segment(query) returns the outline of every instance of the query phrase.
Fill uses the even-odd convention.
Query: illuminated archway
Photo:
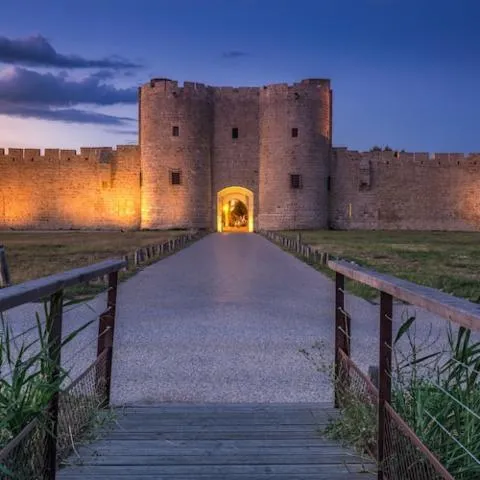
[[[220,190],[217,194],[217,232],[227,231],[242,230],[250,232],[254,232],[254,195],[252,191],[243,187],[237,186],[231,186]],[[233,225],[229,225],[229,220],[232,209],[234,209],[236,205],[241,206],[238,204],[243,204],[246,208],[246,223],[245,227],[240,227]],[[240,224],[242,224],[242,219],[240,219]]]

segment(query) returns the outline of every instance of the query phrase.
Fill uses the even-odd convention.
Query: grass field
[[[441,290],[447,293],[466,298],[475,302],[480,302],[480,232],[429,232],[407,231],[306,231],[302,232],[302,242],[316,246],[321,250],[372,269]],[[358,287],[352,290],[368,298],[376,297],[376,292],[370,289]],[[288,235],[295,235],[295,232],[282,232]]]
[[[110,258],[117,258],[132,252],[140,247],[163,242],[184,232],[180,231],[152,231],[122,232],[116,231],[102,232],[66,231],[44,232],[10,232],[0,231],[0,241],[5,247],[12,283],[19,283],[32,279],[88,265]]]

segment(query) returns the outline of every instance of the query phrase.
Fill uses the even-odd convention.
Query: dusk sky
[[[165,77],[214,85],[249,86],[298,81],[309,77],[331,78],[334,95],[334,145],[366,151],[376,144],[409,151],[452,152],[480,152],[480,0],[474,0],[240,0],[168,0],[0,0],[0,147],[57,148],[78,148],[82,146],[109,146],[137,143],[137,87],[153,77]]]

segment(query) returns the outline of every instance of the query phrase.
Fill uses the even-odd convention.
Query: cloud
[[[119,104],[135,104],[137,100],[137,91],[136,87],[126,88],[118,88],[103,81],[112,77],[112,72],[108,70],[101,70],[79,80],[70,79],[66,72],[53,73],[41,73],[20,67],[11,66],[0,71],[0,114],[24,118],[32,118],[70,123],[89,124],[98,124],[114,126],[124,126],[129,128],[134,118],[111,115],[90,111],[74,107],[81,104],[105,106]]]
[[[138,130],[136,129],[130,129],[114,128],[105,129],[105,131],[108,133],[118,134],[131,135],[139,136],[138,135]]]
[[[49,42],[46,38],[41,35],[37,35],[24,38],[12,39],[0,35],[0,62],[11,64],[17,64],[31,66],[58,67],[63,68],[104,68],[123,69],[138,68],[142,66],[134,63],[115,55],[102,59],[95,60],[86,58],[76,55],[66,55],[58,53]]]
[[[23,118],[32,118],[53,121],[60,121],[68,123],[91,124],[114,125],[118,126],[127,125],[136,119],[135,118],[114,116],[105,114],[77,109],[53,109],[49,107],[37,107],[29,105],[14,104],[0,101],[0,115],[5,115]]]
[[[230,50],[232,51],[227,51],[222,53],[222,58],[227,59],[232,59],[239,58],[245,56],[249,55],[248,54],[247,52],[235,50]]]
[[[68,78],[64,71],[57,74],[47,73],[41,73],[20,67],[9,67],[0,72],[0,100],[6,101],[17,104],[24,103],[31,105],[70,106],[77,104],[94,104],[98,105],[133,104],[137,103],[137,88],[116,88],[115,86],[103,83],[104,79],[111,78],[111,72],[101,71],[90,75],[81,80],[73,80]]]

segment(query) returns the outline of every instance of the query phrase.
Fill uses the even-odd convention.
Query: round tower
[[[211,154],[213,111],[210,89],[202,84],[187,82],[180,89],[178,82],[167,79],[154,79],[139,88],[139,121],[141,160],[141,228],[146,229],[188,228],[207,228],[211,222]]]
[[[258,218],[259,228],[276,230],[285,229],[310,229],[327,227],[328,217],[328,183],[331,142],[331,98],[330,81],[321,79],[307,79],[291,86],[284,84],[266,86],[261,89],[260,98],[260,156],[259,179],[259,213]]]

